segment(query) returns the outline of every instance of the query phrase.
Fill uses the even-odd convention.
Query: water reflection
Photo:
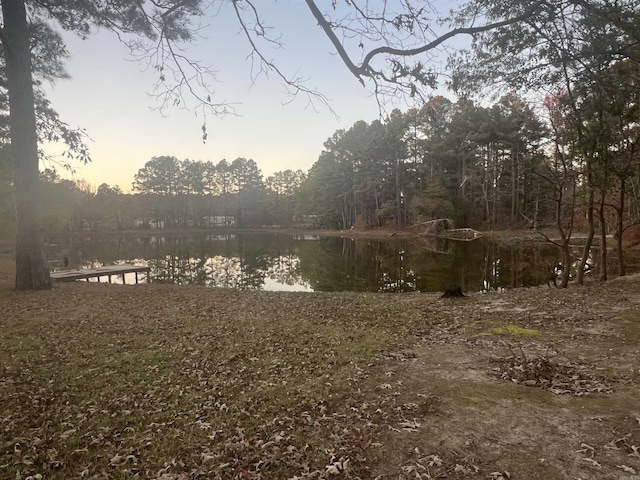
[[[151,267],[151,281],[186,285],[190,284],[246,290],[407,292],[440,292],[459,285],[465,291],[482,291],[545,284],[551,281],[554,267],[560,262],[556,247],[542,244],[502,245],[482,239],[469,242],[434,239],[405,238],[382,240],[308,236],[304,235],[290,236],[270,234],[209,234],[182,237],[174,236],[120,237],[102,236],[59,238],[54,239],[69,259],[71,268],[128,263],[143,263]]]

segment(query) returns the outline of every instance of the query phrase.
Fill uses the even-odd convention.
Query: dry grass
[[[285,478],[325,469],[333,456],[350,458],[353,473],[366,471],[367,461],[360,442],[375,437],[385,424],[398,418],[393,392],[372,395],[371,386],[365,386],[371,366],[384,351],[395,349],[423,317],[416,296],[389,308],[383,297],[345,295],[244,293],[164,286],[123,287],[91,284],[62,285],[51,292],[15,293],[4,289],[0,298],[0,308],[8,314],[1,326],[0,399],[3,405],[2,478],[40,474],[50,478],[93,477],[128,478],[134,475],[155,478],[165,473],[183,473],[202,478],[231,478],[235,475]],[[360,405],[369,396],[369,406]]]
[[[243,292],[158,285],[125,286],[84,283],[60,285],[48,292],[14,292],[6,281],[0,290],[0,478],[151,478],[155,479],[406,478],[498,478],[509,469],[513,478],[618,478],[640,468],[633,449],[640,444],[640,407],[628,401],[638,394],[639,295],[640,277],[569,291],[527,289],[447,301],[425,294],[348,294]],[[544,355],[546,372],[552,364],[569,364],[583,371],[595,368],[613,392],[585,397],[565,396],[499,379],[491,374],[496,360],[512,354],[534,359]],[[530,423],[535,438],[518,443],[524,427],[509,436],[500,429],[519,418]],[[539,331],[541,336],[515,338],[504,325]],[[541,414],[535,421],[522,415],[525,407]],[[585,414],[600,421],[580,423]],[[530,453],[538,447],[546,462]],[[545,454],[550,443],[560,447]],[[520,366],[511,361],[509,373]],[[604,448],[611,441],[618,450]],[[604,301],[593,302],[596,292]]]

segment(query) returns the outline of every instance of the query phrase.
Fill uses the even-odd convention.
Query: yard
[[[9,274],[0,275],[0,479],[114,478],[185,479],[303,479],[307,478],[418,479],[456,478],[501,479],[640,479],[640,275],[565,290],[534,288],[471,295],[460,299],[443,299],[431,294],[365,294],[245,292],[152,284],[129,286],[88,283],[57,284],[50,292],[14,292]]]

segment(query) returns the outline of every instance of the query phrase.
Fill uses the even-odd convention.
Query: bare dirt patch
[[[415,436],[398,435],[396,455],[404,457],[401,479],[455,478],[590,479],[640,479],[640,409],[637,400],[640,311],[638,307],[639,296],[628,286],[638,278],[615,281],[602,289],[595,286],[564,291],[532,289],[477,296],[449,307],[457,321],[449,342],[433,335],[423,338],[425,345],[412,350],[414,356],[403,371],[407,389],[429,392],[440,400],[439,414],[422,418],[420,430]],[[597,294],[597,302],[589,300]]]
[[[440,415],[427,417],[421,427],[423,434],[401,440],[406,457],[404,468],[406,478],[454,478],[464,478],[474,472],[485,474],[508,472],[512,478],[540,479],[609,478],[623,478],[627,466],[629,475],[638,469],[637,445],[640,440],[635,387],[623,384],[614,392],[589,398],[567,394],[561,395],[535,387],[497,379],[489,373],[491,361],[474,347],[461,345],[456,347],[438,346],[419,350],[414,364],[405,372],[417,389],[429,391],[440,399]],[[422,469],[434,455],[441,459],[442,465]],[[458,360],[442,362],[442,356],[455,356]]]

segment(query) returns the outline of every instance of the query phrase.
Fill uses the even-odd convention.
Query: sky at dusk
[[[88,143],[93,161],[88,165],[73,164],[75,171],[72,178],[85,180],[96,187],[103,183],[117,185],[129,192],[135,173],[154,156],[170,155],[181,159],[220,161],[242,157],[254,159],[266,177],[279,170],[300,169],[307,171],[317,159],[326,140],[338,129],[347,129],[359,120],[371,121],[379,117],[379,108],[369,85],[363,87],[344,65],[302,1],[259,2],[264,22],[282,35],[283,50],[265,50],[267,58],[274,60],[286,75],[308,79],[304,84],[328,97],[334,113],[320,102],[310,105],[306,97],[290,98],[281,80],[272,74],[252,79],[249,45],[228,2],[202,21],[201,39],[194,45],[185,45],[187,55],[213,67],[219,81],[212,85],[216,98],[234,105],[237,114],[221,118],[207,116],[208,140],[203,144],[201,127],[203,119],[200,111],[170,108],[163,112],[156,110],[159,105],[152,95],[156,74],[129,57],[127,50],[111,32],[99,32],[86,40],[65,34],[71,58],[66,67],[71,78],[46,87],[48,96],[63,120],[71,126],[84,128],[90,138]],[[62,152],[62,146],[47,146],[47,153],[55,156]],[[455,2],[442,1],[449,8]]]

